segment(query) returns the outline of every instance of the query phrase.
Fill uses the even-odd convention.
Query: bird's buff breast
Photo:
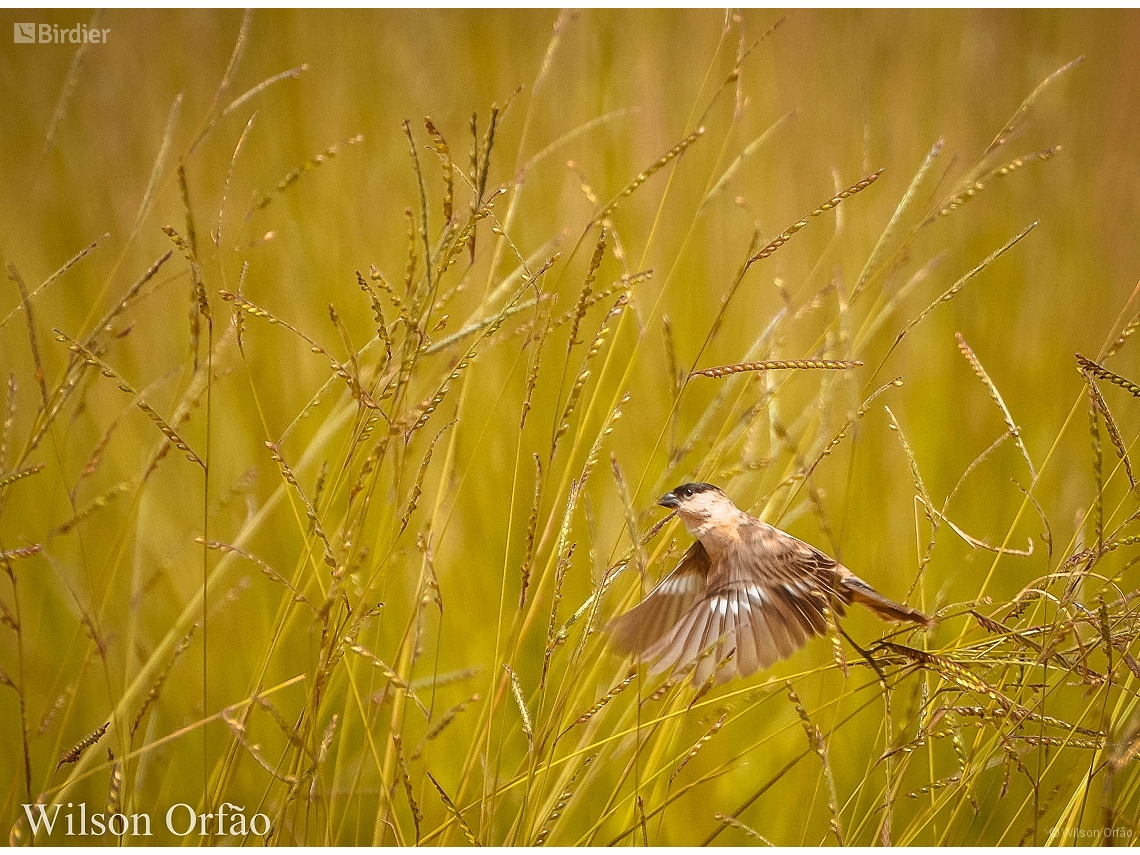
[[[742,541],[742,528],[740,519],[719,520],[711,519],[705,519],[692,526],[687,526],[692,536],[699,540],[711,557],[715,560],[727,552],[737,547]]]

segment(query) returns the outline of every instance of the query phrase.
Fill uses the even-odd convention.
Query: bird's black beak
[[[672,491],[663,496],[658,502],[660,506],[672,509],[676,509],[679,507],[680,503],[678,499]]]

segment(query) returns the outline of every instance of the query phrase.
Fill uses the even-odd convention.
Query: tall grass
[[[819,163],[776,146],[794,118],[753,103],[765,83],[756,72],[802,24],[763,16],[634,19],[683,94],[670,101],[579,110],[573,74],[584,41],[623,22],[594,14],[420,21],[426,39],[460,49],[439,24],[543,26],[526,44],[527,70],[489,104],[418,104],[434,116],[374,127],[288,126],[298,86],[312,86],[351,116],[380,93],[356,79],[353,99],[336,100],[316,61],[270,42],[307,18],[256,14],[233,20],[233,52],[216,67],[177,55],[169,68],[193,68],[140,158],[121,165],[135,207],[42,279],[8,230],[2,242],[12,304],[0,321],[9,378],[0,459],[4,768],[13,770],[2,808],[12,842],[68,842],[61,832],[31,834],[25,803],[154,816],[154,838],[125,835],[122,843],[177,842],[161,819],[178,802],[205,813],[227,802],[269,817],[268,834],[210,830],[196,842],[251,844],[996,844],[1066,842],[1097,828],[1130,842],[1137,822],[1137,544],[1137,295],[1124,296],[1044,384],[1019,347],[1049,348],[1007,335],[1048,282],[1012,283],[1033,267],[1037,225],[1062,205],[1042,192],[1013,204],[1065,155],[1058,143],[1015,148],[1051,98],[1075,74],[1076,60],[1028,83],[973,156],[934,137],[907,163],[820,153]],[[690,540],[653,502],[679,481],[716,482],[748,510],[821,546],[886,593],[938,616],[936,630],[897,629],[856,613],[789,661],[744,682],[692,686],[683,674],[655,678],[609,651],[601,627],[673,566]],[[89,55],[70,64],[28,196],[5,202],[5,221],[36,220],[36,178],[56,167],[76,89],[101,78]],[[786,187],[775,164],[792,156],[801,184]],[[695,23],[692,46],[677,55],[668,40]],[[332,16],[350,46],[361,19]],[[415,20],[396,15],[361,20],[414,30]]]

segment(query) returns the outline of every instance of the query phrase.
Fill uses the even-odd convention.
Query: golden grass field
[[[769,11],[106,12],[93,19],[61,10],[0,13],[0,385],[4,411],[0,453],[0,817],[12,843],[261,845],[1132,844],[1140,827],[1140,491],[1135,460],[1140,423],[1140,107],[1140,14],[1120,11]],[[856,608],[830,633],[764,673],[714,687],[654,676],[609,651],[602,628],[672,568],[691,538],[655,501],[686,480],[716,482],[742,507],[832,554],[882,592],[939,618],[931,632],[886,624]],[[14,44],[6,34],[22,21],[107,29],[106,44]]]

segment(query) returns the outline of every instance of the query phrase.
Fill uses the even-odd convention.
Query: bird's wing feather
[[[638,606],[612,620],[605,628],[615,647],[624,652],[642,653],[676,626],[679,620],[706,591],[710,562],[708,554],[698,540],[688,550],[677,565]]]
[[[660,632],[644,655],[657,660],[651,670],[656,673],[695,662],[694,683],[702,684],[734,649],[736,655],[717,674],[717,682],[724,682],[736,674],[747,676],[793,654],[813,636],[826,633],[828,607],[842,614],[844,605],[851,602],[851,594],[839,581],[846,569],[806,543],[757,521],[739,529],[740,540],[727,548],[709,570],[706,589],[674,623],[674,632]]]

